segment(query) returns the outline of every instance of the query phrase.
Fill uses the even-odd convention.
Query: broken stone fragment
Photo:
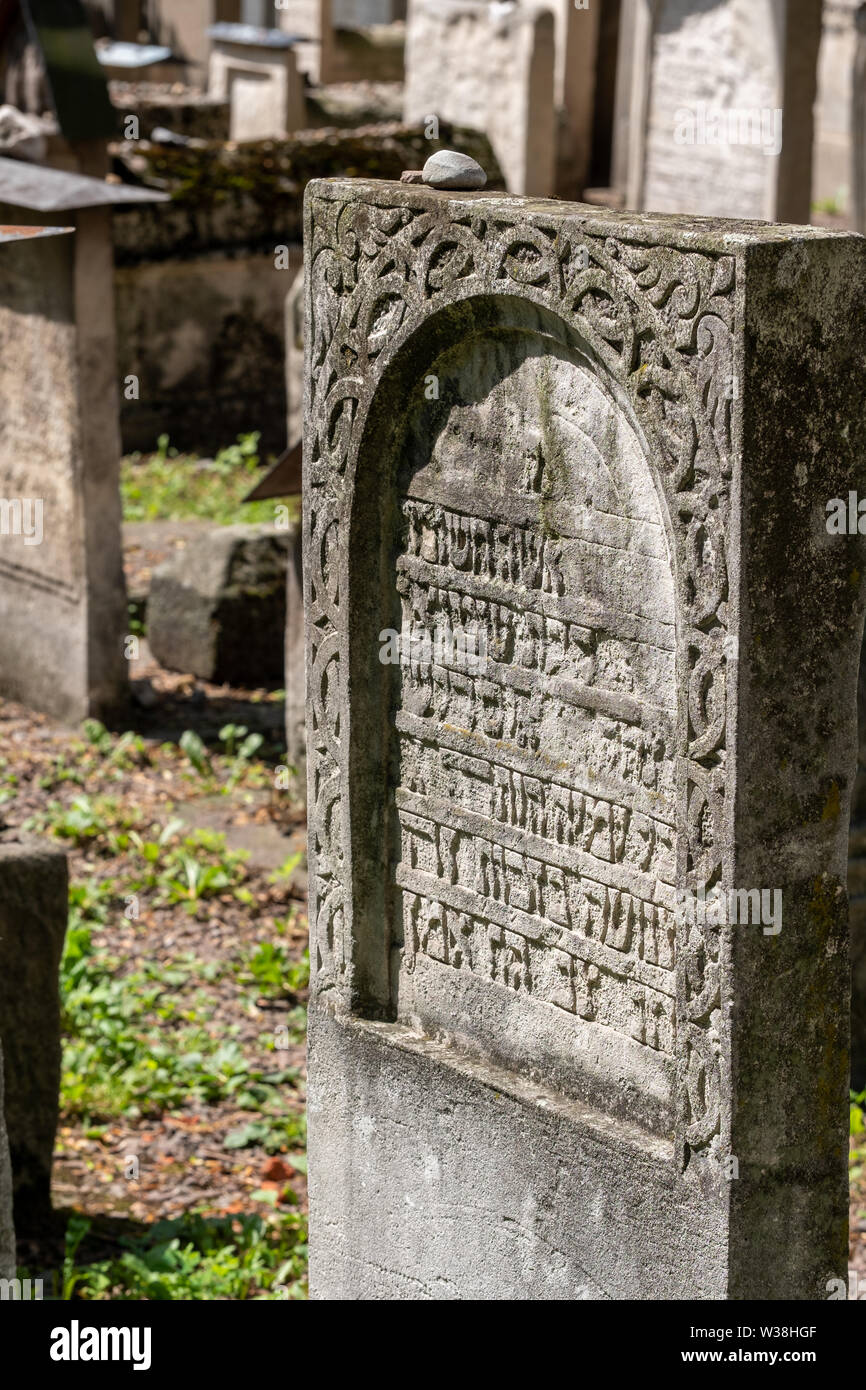
[[[283,639],[286,620],[286,571],[295,533],[261,525],[220,526],[196,538],[153,573],[147,612],[148,642],[155,658],[168,669],[183,671],[216,683],[263,685],[283,679]]]
[[[400,181],[404,183],[413,184],[419,184],[423,183],[423,172],[419,170],[407,170],[402,172]]]
[[[422,172],[423,182],[432,188],[466,191],[485,188],[487,180],[486,174],[480,165],[471,157],[455,151],[441,150],[433,154],[426,162]]]

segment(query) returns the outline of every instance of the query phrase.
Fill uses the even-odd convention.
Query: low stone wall
[[[500,171],[485,137],[442,123],[438,141],[426,140],[422,129],[394,123],[351,130],[325,128],[303,132],[288,140],[217,146],[209,142],[187,148],[124,142],[112,148],[122,173],[171,192],[172,201],[157,208],[137,207],[114,214],[114,228],[120,381],[137,380],[124,391],[121,407],[123,449],[149,451],[164,432],[177,448],[210,453],[232,442],[238,433],[260,429],[263,450],[280,451],[286,444],[284,301],[300,264],[303,194],[310,177],[347,174],[397,180],[404,169],[421,168],[434,149],[456,147],[476,157],[489,174],[490,187],[502,187]]]

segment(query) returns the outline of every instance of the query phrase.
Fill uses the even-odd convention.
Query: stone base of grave
[[[295,535],[293,530],[278,531],[271,527],[239,525],[217,528],[194,541],[154,572],[148,604],[148,641],[155,658],[166,668],[190,673],[208,681],[248,686],[283,682],[287,566]]]
[[[683,1183],[675,1171],[673,1143],[606,1116],[507,1072],[472,1060],[396,1024],[335,1020],[319,1009],[310,1017],[309,1104],[311,1127],[310,1192],[312,1234],[311,1297],[326,1300],[486,1300],[725,1299],[727,1242],[721,1209],[694,1184]]]
[[[12,1166],[16,1232],[20,1235],[41,1225],[49,1218],[51,1166],[58,1118],[61,1057],[59,985],[59,968],[67,924],[68,875],[66,854],[31,838],[0,841],[0,1025],[5,1073],[5,1112]],[[0,1156],[0,1248],[2,1252],[2,1160]]]

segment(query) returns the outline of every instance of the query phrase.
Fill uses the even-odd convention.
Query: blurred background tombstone
[[[305,108],[303,83],[296,64],[293,39],[278,29],[263,29],[245,25],[219,24],[208,31],[212,41],[209,65],[209,95],[218,100],[229,98],[231,105],[230,139],[237,140],[279,139],[305,125]]]
[[[515,5],[491,6],[478,0],[410,0],[407,30],[404,117],[407,123],[426,126],[432,117],[462,123],[487,134],[511,193],[547,196],[555,191],[556,178],[557,122],[555,101],[557,64],[555,16],[549,9]]]
[[[810,217],[813,117],[821,27],[821,0],[623,0],[615,130],[614,171],[627,208],[807,223]]]
[[[3,536],[0,551],[0,693],[70,722],[118,709],[126,699],[127,665],[122,642],[128,623],[121,550],[119,479],[120,448],[110,207],[119,202],[164,201],[166,195],[0,158],[0,216],[4,221],[39,225],[46,213],[61,214],[75,226],[75,236],[19,237],[0,261],[0,496],[39,503],[40,540],[24,534]]]

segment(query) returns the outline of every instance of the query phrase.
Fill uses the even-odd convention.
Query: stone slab
[[[5,505],[0,525],[0,692],[69,722],[118,709],[125,697],[127,674],[122,640],[127,624],[120,536],[118,393],[116,364],[111,227],[107,208],[85,206],[74,213],[76,236],[26,238],[4,246],[0,266],[0,495]],[[0,218],[11,220],[12,209],[0,207]]]
[[[547,1243],[569,1296],[627,1297],[638,1276],[617,1225],[624,1210],[655,1211],[640,1251],[658,1279],[636,1283],[643,1297],[822,1298],[847,1261],[847,1103],[850,1006],[846,878],[848,822],[857,756],[856,687],[866,599],[863,537],[827,535],[825,502],[866,472],[863,438],[866,243],[810,227],[636,214],[483,193],[452,195],[407,184],[314,181],[306,192],[305,576],[311,953],[311,1284],[318,1296],[536,1298],[553,1287],[537,1253]],[[784,922],[705,919],[694,905],[713,891],[780,894]],[[508,1252],[507,1212],[522,1213],[528,1261]],[[442,635],[485,636],[479,667]],[[389,631],[404,644],[397,662],[382,643]],[[613,1149],[586,1157],[601,1132]],[[537,1156],[537,1185],[521,1152]]]

